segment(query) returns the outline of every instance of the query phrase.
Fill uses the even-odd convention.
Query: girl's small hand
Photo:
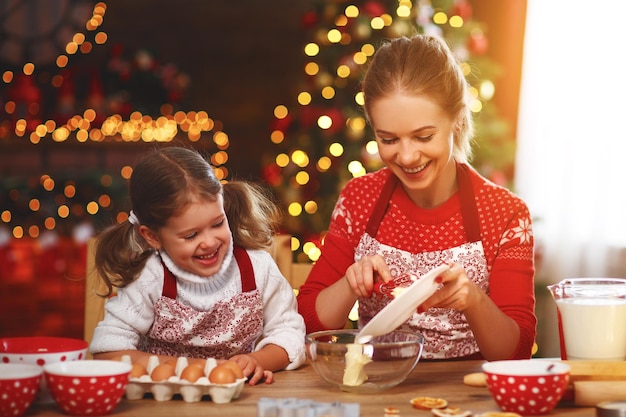
[[[353,292],[359,297],[371,297],[375,281],[380,280],[387,282],[392,279],[389,269],[382,256],[378,255],[366,256],[353,264],[346,270],[345,277]]]
[[[268,384],[273,383],[273,372],[265,369],[259,365],[256,358],[247,354],[239,354],[230,358],[230,360],[236,362],[242,369],[244,376],[248,378],[248,384],[252,386],[263,380]]]
[[[446,308],[450,308],[463,311],[479,302],[481,290],[470,280],[462,266],[456,263],[451,263],[448,270],[444,271],[440,276],[435,281],[444,285],[419,307],[418,311],[422,312],[432,307]]]

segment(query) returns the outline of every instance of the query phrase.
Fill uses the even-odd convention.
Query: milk
[[[580,298],[566,298],[555,300],[558,308],[560,324],[562,328],[564,345],[566,352],[566,359],[570,360],[575,359],[626,360],[626,299],[620,298]]]

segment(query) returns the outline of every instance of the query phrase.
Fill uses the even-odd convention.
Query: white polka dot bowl
[[[23,415],[33,402],[39,389],[40,380],[42,379],[42,368],[36,365],[28,364],[10,364],[0,363],[0,417],[19,417]]]
[[[8,337],[0,338],[0,363],[5,364],[34,364],[39,366],[43,369],[43,365],[59,362],[82,360],[86,357],[88,345],[86,341],[79,339],[60,337],[35,336],[31,337]],[[40,389],[35,400],[38,403],[52,403],[53,400],[46,386],[45,378],[41,378]]]
[[[509,360],[486,362],[482,366],[488,388],[494,400],[503,411],[517,413],[521,415],[540,415],[550,413],[564,395],[569,381],[570,367],[566,363],[539,359],[531,359],[527,360]]]
[[[77,360],[81,360],[85,358],[87,351],[88,343],[81,339],[58,337],[35,336],[33,337],[10,337],[0,338],[0,362],[5,363],[19,363],[36,364],[40,366],[51,363]]]
[[[122,398],[129,380],[132,365],[124,362],[111,360],[83,360],[85,361],[59,362],[44,366],[44,375],[53,398],[63,412],[70,415],[91,416],[105,415],[113,411]]]

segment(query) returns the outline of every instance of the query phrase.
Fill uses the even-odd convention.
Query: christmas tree
[[[302,25],[310,35],[310,42],[303,47],[306,58],[302,80],[297,97],[275,107],[270,137],[274,145],[272,153],[264,156],[263,177],[273,189],[285,212],[284,231],[294,236],[292,244],[297,261],[317,260],[319,247],[339,193],[349,179],[381,168],[374,137],[367,124],[363,112],[359,84],[369,59],[384,39],[421,33],[439,36],[446,40],[463,66],[473,98],[471,107],[475,116],[476,126],[473,166],[490,179],[505,186],[509,184],[514,158],[514,141],[509,135],[509,124],[499,117],[497,110],[490,101],[494,93],[493,79],[499,75],[499,68],[486,56],[488,41],[484,25],[472,19],[472,7],[468,0],[420,0],[415,4],[408,0],[383,0],[361,1],[328,0],[318,3],[302,17]]]

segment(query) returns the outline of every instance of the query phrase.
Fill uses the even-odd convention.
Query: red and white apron
[[[251,261],[245,249],[234,245],[234,256],[240,270],[242,286],[242,293],[218,302],[209,311],[199,311],[176,302],[177,289],[175,276],[163,265],[165,274],[162,295],[155,304],[155,320],[147,335],[143,338],[140,349],[149,353],[174,356],[227,358],[236,354],[252,352],[258,338],[263,334],[263,316],[261,295],[257,288]]]
[[[489,288],[489,275],[480,235],[478,215],[471,181],[465,165],[457,164],[457,173],[461,206],[461,212],[467,243],[460,246],[438,251],[414,254],[382,243],[376,240],[377,231],[398,181],[397,177],[392,174],[384,185],[366,229],[355,251],[355,260],[377,254],[383,256],[394,277],[406,273],[412,273],[419,276],[444,263],[456,262],[464,267],[468,277],[488,294]],[[464,357],[477,354],[479,349],[463,313],[454,309],[432,308],[421,314],[415,313],[401,328],[422,333],[425,338],[423,359],[438,359]],[[366,323],[391,300],[388,296],[375,294],[370,298],[359,298],[359,328]]]

